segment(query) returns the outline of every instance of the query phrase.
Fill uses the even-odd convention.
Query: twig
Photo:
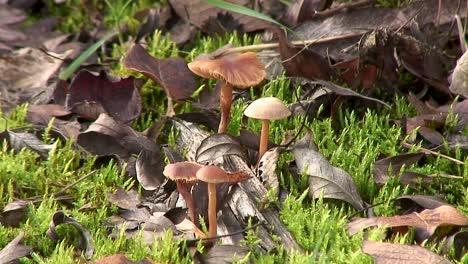
[[[98,171],[96,170],[94,170],[90,172],[89,173],[84,175],[78,179],[74,182],[71,183],[67,185],[63,188],[57,192],[53,193],[54,196],[58,196],[65,192],[69,189],[71,188],[85,179],[93,175]]]
[[[337,40],[353,37],[362,35],[364,32],[362,33],[351,33],[338,36],[319,38],[321,39],[314,39],[295,41],[290,42],[294,45],[308,45],[316,43],[322,43]],[[265,44],[262,44],[252,45],[237,47],[230,48],[223,54],[229,54],[239,52],[270,49],[274,49],[279,47],[279,43],[269,43]]]
[[[439,177],[443,178],[456,179],[463,179],[463,177],[461,176],[452,175],[440,174],[437,173],[428,175],[430,177]]]
[[[91,176],[97,172],[97,170],[94,170],[84,175],[78,179],[74,182],[70,183],[60,190],[56,192],[52,193],[52,197],[53,195],[56,199],[60,199],[58,198],[69,189],[71,188],[85,179]],[[42,196],[35,196],[24,199],[34,203],[42,200]]]
[[[434,155],[439,157],[444,158],[453,162],[459,165],[464,165],[464,162],[461,161],[451,157],[434,151],[421,147],[420,147],[419,151],[423,153],[428,154]],[[415,147],[415,145],[404,142],[402,142],[401,145],[406,148],[409,149]]]

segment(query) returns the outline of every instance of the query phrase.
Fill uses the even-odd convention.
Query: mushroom
[[[204,166],[194,162],[176,162],[165,166],[163,173],[166,177],[176,182],[177,187],[177,191],[181,194],[187,205],[189,218],[194,224],[197,219],[195,218],[194,205],[194,201],[192,195],[191,197],[190,189],[194,182],[197,181],[196,174],[199,169]]]
[[[282,101],[277,98],[273,97],[267,97],[258,99],[253,102],[245,109],[244,114],[248,117],[262,120],[262,126],[260,138],[259,150],[258,157],[258,162],[266,151],[268,146],[269,124],[271,120],[281,119],[290,116],[291,114],[290,110],[284,105]]]
[[[243,172],[228,173],[221,168],[217,166],[209,165],[210,166],[205,166],[198,170],[196,174],[197,179],[208,183],[208,211],[209,233],[209,237],[215,237],[217,234],[217,201],[216,194],[217,196],[216,184],[221,183],[235,183],[244,180],[250,177],[247,173]]]
[[[229,120],[232,101],[232,95],[233,87],[242,88],[247,88],[255,85],[259,83],[264,79],[266,74],[264,66],[257,58],[255,53],[251,52],[241,54],[229,55],[214,60],[204,59],[197,60],[188,64],[189,69],[196,74],[202,77],[210,79],[210,78],[217,79],[222,82],[220,94],[220,105],[221,119],[218,130],[218,133],[226,133]]]

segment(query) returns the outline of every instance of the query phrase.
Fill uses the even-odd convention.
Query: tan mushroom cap
[[[197,171],[203,167],[203,166],[197,163],[193,162],[177,162],[175,163],[169,164],[165,166],[163,173],[166,177],[172,180],[177,181],[186,181],[190,182],[195,181],[197,180],[196,175]]]
[[[189,63],[188,66],[191,71],[200,76],[205,78],[222,80],[238,88],[246,88],[258,84],[265,78],[266,74],[264,65],[258,60],[256,54],[251,52],[235,55],[229,55],[213,60],[202,59]]]
[[[205,166],[197,171],[196,176],[199,180],[209,183],[236,183],[243,180],[250,178],[249,174],[245,172],[240,172],[228,173],[221,168],[217,166],[209,165],[210,166]]]
[[[273,120],[285,118],[291,115],[290,110],[286,107],[282,101],[275,97],[265,97],[256,100],[249,105],[245,110],[244,113],[247,117],[264,120]]]

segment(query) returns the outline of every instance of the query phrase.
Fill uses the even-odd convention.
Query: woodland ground
[[[30,257],[21,259],[21,263],[71,263],[84,260],[75,255],[75,238],[66,234],[76,232],[73,228],[64,226],[57,230],[65,239],[57,243],[50,240],[45,234],[52,216],[58,210],[62,210],[79,222],[93,234],[95,251],[93,259],[121,252],[131,260],[136,261],[146,258],[163,263],[192,263],[192,257],[184,242],[174,240],[169,230],[149,248],[140,238],[129,239],[122,234],[116,239],[109,238],[107,229],[103,224],[107,218],[117,212],[117,207],[109,203],[106,194],[115,192],[117,185],[127,190],[137,185],[134,180],[125,178],[123,170],[113,162],[96,167],[96,158],[88,155],[83,161],[81,152],[74,149],[71,140],[64,141],[50,137],[46,131],[43,137],[45,142],[54,145],[47,159],[40,159],[38,154],[28,149],[17,152],[11,150],[4,141],[0,147],[0,208],[19,198],[39,196],[43,199],[28,206],[26,220],[16,228],[0,226],[0,248],[2,248],[22,231],[26,233],[23,243],[31,246],[36,250]],[[373,163],[383,155],[392,156],[408,151],[401,145],[403,132],[394,122],[406,116],[417,116],[415,108],[408,101],[406,97],[396,95],[388,100],[391,110],[384,107],[357,111],[350,108],[340,108],[333,119],[322,115],[307,121],[306,126],[312,133],[319,150],[333,165],[347,171],[353,178],[363,200],[375,205],[374,211],[377,216],[392,216],[400,212],[393,199],[405,194],[444,195],[445,200],[466,215],[468,211],[468,152],[459,149],[454,151],[454,158],[463,161],[465,165],[456,165],[447,159],[428,155],[423,165],[414,164],[407,169],[427,175],[441,174],[461,176],[456,179],[437,177],[429,184],[418,182],[414,188],[404,185],[395,176],[382,186],[376,186],[373,177]],[[277,172],[281,186],[289,193],[283,202],[273,197],[269,204],[279,207],[281,218],[305,252],[287,252],[279,243],[276,250],[265,255],[252,251],[247,258],[238,262],[269,263],[372,263],[372,258],[361,250],[364,233],[352,236],[347,234],[345,226],[356,210],[345,203],[334,203],[321,199],[312,200],[308,195],[308,175],[302,175],[298,182],[286,167],[295,159],[290,152],[280,156]],[[208,37],[198,34],[196,43],[189,48],[180,51],[168,37],[158,31],[147,39],[149,53],[158,58],[165,58],[178,55],[191,62],[198,54],[213,52],[227,43],[239,46],[261,43],[259,36],[230,34],[219,37]],[[138,131],[143,131],[165,114],[165,94],[152,82],[147,80],[141,90],[143,113],[131,126]],[[266,96],[275,96],[290,104],[297,101],[288,78],[283,76],[277,79],[265,82],[260,93],[250,93],[254,99]],[[0,131],[30,125],[25,121],[28,104],[18,106],[8,114],[0,114]],[[271,126],[273,142],[280,143],[285,134],[297,131],[303,117],[294,117],[286,120],[274,122]],[[414,244],[414,231],[386,238],[384,228],[376,228],[365,233],[368,240],[408,244]],[[247,105],[243,100],[234,102],[229,132],[237,136],[241,128],[242,113]],[[67,191],[72,199],[66,202],[55,201],[51,194],[94,170],[94,174]],[[110,24],[125,20],[132,22],[128,16],[133,10],[128,9],[124,12],[110,12],[104,16]],[[129,44],[124,43],[113,45],[112,58],[121,58],[129,50]],[[121,61],[111,64],[114,74],[121,76],[132,75],[142,77],[123,68]],[[70,1],[68,6],[54,7],[53,13],[64,14],[77,8],[78,1]],[[74,31],[80,12],[61,25],[64,31]],[[250,230],[244,245],[252,249],[259,242],[254,230]],[[444,247],[439,243],[425,241],[422,246],[440,254]],[[248,120],[246,127],[253,131],[260,131],[260,122]],[[190,112],[191,106],[187,103],[175,106],[178,112]],[[117,11],[124,1],[115,1],[114,7]],[[409,152],[418,152],[421,144],[416,144]],[[450,259],[455,259],[453,249],[446,255]],[[456,263],[468,263],[466,256]],[[150,4],[140,0],[142,6]]]

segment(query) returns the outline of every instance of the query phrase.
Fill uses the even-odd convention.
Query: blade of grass
[[[261,13],[246,7],[230,3],[220,0],[201,0],[213,6],[233,12],[248,16],[253,17],[267,21],[277,25],[286,29],[292,32],[292,30],[286,26],[267,15]]]
[[[102,38],[91,46],[86,50],[67,67],[63,70],[61,71],[59,75],[59,79],[64,80],[66,80],[70,78],[73,74],[85,60],[91,56],[104,42],[108,40],[112,37],[116,35],[118,33],[115,31],[109,33]]]

